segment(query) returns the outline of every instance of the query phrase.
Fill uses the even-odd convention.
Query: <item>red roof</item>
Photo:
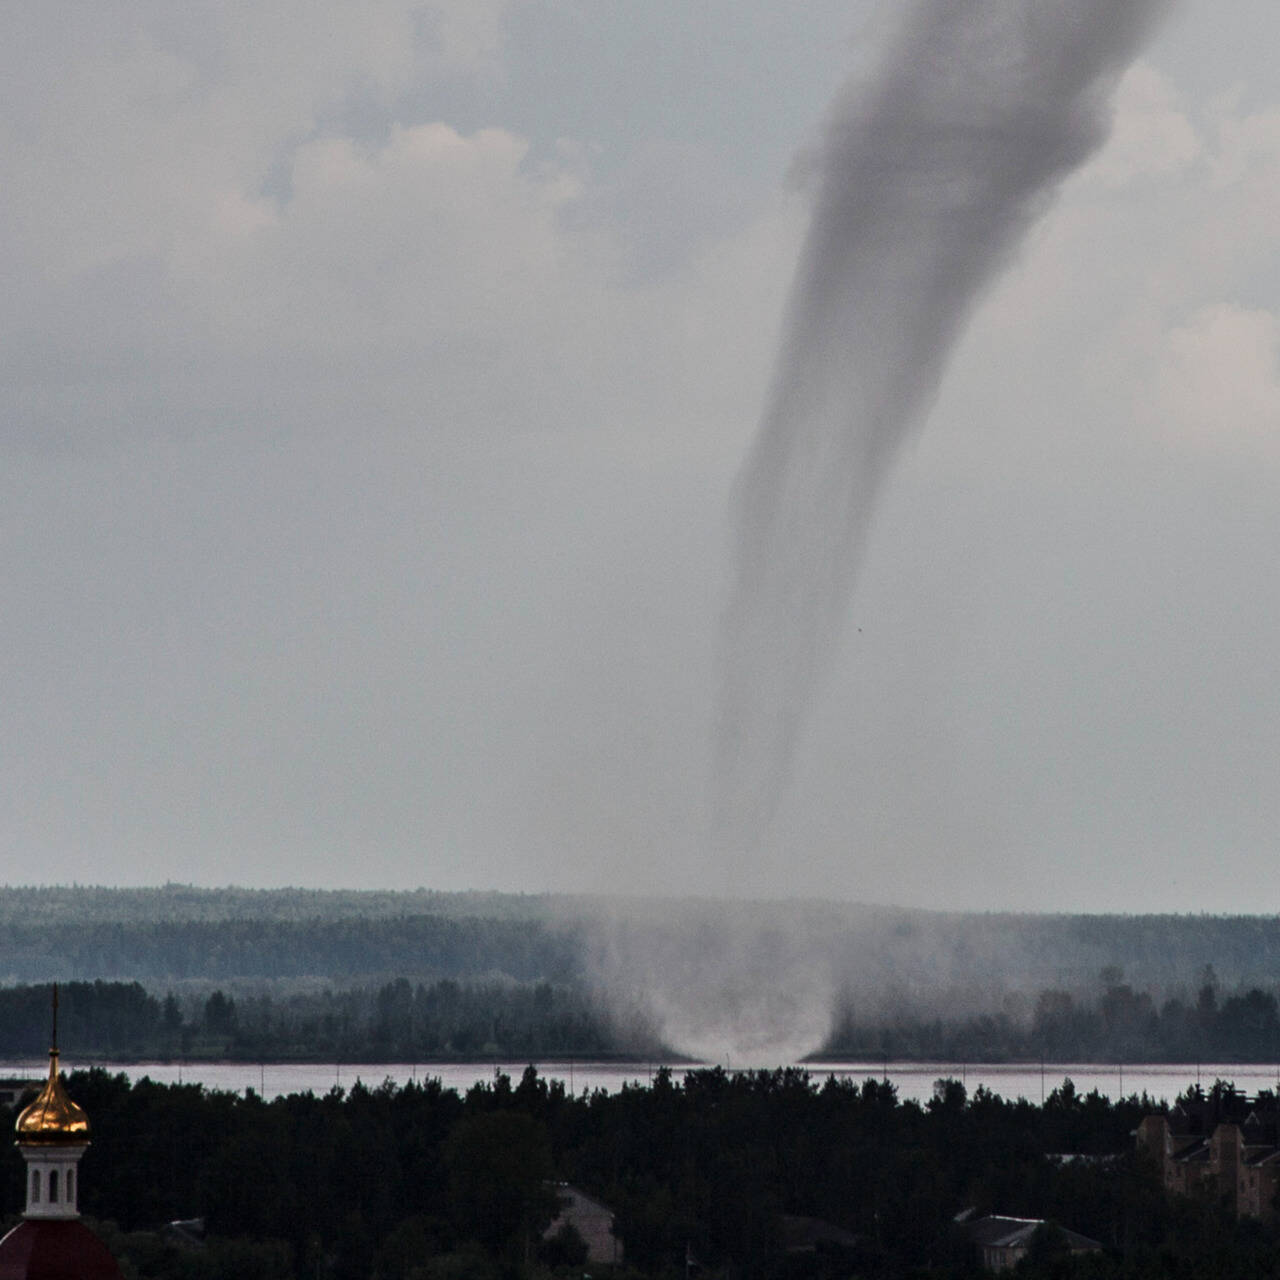
[[[123,1280],[118,1265],[101,1240],[77,1219],[25,1220],[0,1240],[0,1280]]]

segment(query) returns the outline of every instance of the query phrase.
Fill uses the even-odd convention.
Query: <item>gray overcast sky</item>
[[[806,214],[806,158],[827,103],[849,73],[872,62],[885,24],[871,1],[367,0],[49,3],[13,8],[0,49],[0,531],[0,879],[406,886],[820,895],[936,906],[1277,911],[1272,865],[1280,820],[1280,81],[1280,8],[1272,0],[1186,1],[1121,86],[1113,141],[1069,185],[966,333],[929,423],[896,470],[876,520],[837,673],[806,733],[770,860],[737,866],[705,840],[717,621],[727,586],[726,498],[758,419]]]

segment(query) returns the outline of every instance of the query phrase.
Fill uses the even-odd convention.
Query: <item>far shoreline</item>
[[[225,1055],[196,1057],[83,1054],[63,1050],[62,1056],[75,1058],[69,1069],[73,1071],[97,1067],[162,1066],[166,1068],[235,1066],[239,1067],[276,1066],[353,1067],[373,1065],[408,1068],[433,1066],[468,1067],[491,1065],[498,1069],[520,1064],[538,1069],[542,1066],[651,1066],[655,1071],[662,1067],[700,1067],[709,1065],[704,1060],[682,1054],[644,1055],[623,1053],[607,1054],[559,1054],[533,1058],[500,1054],[436,1055],[413,1058],[359,1057]],[[0,1059],[0,1071],[44,1070],[48,1058],[31,1056]]]

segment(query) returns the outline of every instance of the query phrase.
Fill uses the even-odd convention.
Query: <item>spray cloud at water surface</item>
[[[735,496],[735,573],[722,636],[724,668],[718,719],[715,834],[731,853],[751,850],[767,828],[787,780],[797,735],[842,627],[876,493],[902,442],[929,409],[949,353],[972,307],[1050,200],[1058,184],[1099,146],[1108,132],[1111,90],[1168,0],[911,0],[876,71],[843,92],[832,110],[817,159],[816,207],[795,280],[770,396]]]

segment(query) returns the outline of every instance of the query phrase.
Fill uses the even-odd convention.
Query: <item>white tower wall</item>
[[[78,1164],[85,1150],[85,1145],[42,1146],[18,1144],[27,1166],[26,1182],[27,1190],[25,1217],[31,1219],[65,1219],[78,1217]]]

